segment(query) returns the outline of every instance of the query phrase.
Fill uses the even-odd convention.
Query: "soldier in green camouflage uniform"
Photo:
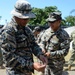
[[[67,70],[71,70],[72,65],[75,60],[75,29],[71,34],[72,45],[71,56],[68,62],[68,68],[64,69]]]
[[[39,34],[40,34],[42,30],[40,26],[36,26],[33,31],[34,37],[35,35],[36,43],[37,41],[37,40],[39,36]]]
[[[61,13],[59,12],[54,12],[50,14],[48,19],[46,20],[49,22],[50,26],[51,27],[46,30],[45,31],[42,37],[41,36],[41,40],[40,44],[42,45],[40,45],[43,50],[45,49],[45,55],[47,56],[48,60],[48,65],[47,65],[45,70],[43,74],[44,75],[62,75],[63,67],[65,62],[64,58],[67,54],[69,50],[70,44],[69,36],[67,32],[61,28],[60,24],[62,19],[61,17]]]
[[[40,72],[44,71],[45,68],[47,63],[47,60],[43,53],[41,48],[39,47],[35,41],[35,39],[30,28],[29,29],[26,25],[28,22],[30,18],[34,18],[35,16],[31,11],[31,7],[30,3],[25,0],[19,0],[16,2],[15,9],[11,12],[13,16],[14,17],[10,20],[12,21],[6,25],[2,28],[2,32],[0,40],[1,42],[1,44],[0,44],[2,52],[6,66],[6,71],[7,75],[31,75],[32,73],[33,71],[34,73],[34,69],[38,71],[42,71]],[[33,61],[33,54],[39,58],[44,64],[41,65],[41,64],[37,62],[37,63]]]

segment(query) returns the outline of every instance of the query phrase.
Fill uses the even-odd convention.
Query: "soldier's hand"
[[[49,59],[50,55],[50,52],[46,52],[45,54]]]
[[[43,53],[45,53],[45,50],[42,50]]]
[[[46,65],[44,64],[37,63],[33,63],[33,65],[34,69],[40,72],[44,72]]]

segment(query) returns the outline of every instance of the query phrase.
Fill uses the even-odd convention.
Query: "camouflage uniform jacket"
[[[71,33],[71,37],[70,37],[72,41],[72,46],[75,51],[75,30]]]
[[[55,33],[51,28],[49,28],[46,30],[45,31],[42,37],[41,36],[41,40],[40,44],[42,45],[40,45],[42,49],[45,49],[47,51],[45,52],[50,52],[49,63],[50,65],[52,63],[57,65],[61,63],[61,66],[64,62],[64,56],[66,56],[69,50],[70,44],[70,39],[68,33],[60,27]]]
[[[18,72],[23,71],[21,72],[25,71],[29,71],[28,72],[32,71],[33,73],[33,66],[32,68],[33,61],[33,57],[32,53],[39,58],[40,55],[43,54],[41,48],[36,44],[35,39],[33,35],[31,30],[26,26],[27,27],[23,27],[19,25],[18,26],[14,19],[12,19],[10,23],[4,26],[2,30],[2,34],[0,38],[1,44],[1,48],[4,58],[5,64],[6,62],[6,67],[7,67],[20,71]]]

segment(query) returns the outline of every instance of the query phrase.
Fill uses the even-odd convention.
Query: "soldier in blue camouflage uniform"
[[[38,71],[42,71],[40,72],[44,71],[45,68],[47,63],[47,60],[43,53],[41,48],[39,47],[35,41],[35,39],[33,35],[31,30],[26,25],[28,22],[30,18],[35,18],[35,16],[31,11],[31,7],[30,3],[25,0],[18,0],[15,5],[15,9],[11,12],[13,16],[13,19],[12,17],[11,22],[6,25],[2,28],[2,34],[0,39],[1,43],[1,46],[0,44],[2,52],[6,66],[6,71],[7,75],[31,75],[32,73],[33,71],[34,73],[34,69]],[[43,63],[42,66],[40,63],[36,62],[33,61],[33,54],[39,58]]]
[[[70,44],[69,36],[67,32],[61,28],[60,23],[61,25],[62,16],[61,18],[61,13],[59,12],[54,12],[50,14],[48,19],[47,20],[50,25],[50,27],[46,30],[45,31],[42,37],[41,36],[41,40],[40,44],[42,45],[40,45],[43,50],[45,49],[45,55],[47,56],[48,60],[48,65],[47,65],[45,70],[43,74],[44,75],[62,75],[63,67],[65,62],[64,58],[67,54],[69,50]]]
[[[3,57],[2,52],[0,47],[0,69],[5,69],[3,59]],[[0,38],[1,36],[1,31],[2,27],[0,30]],[[0,43],[1,43],[1,42],[0,41]]]

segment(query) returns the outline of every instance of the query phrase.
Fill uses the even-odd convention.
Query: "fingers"
[[[43,72],[44,72],[46,65],[41,65],[38,69],[38,71]]]
[[[46,66],[45,64],[36,63],[35,62],[33,66],[35,70],[42,72],[44,72],[44,70]]]
[[[50,57],[50,52],[46,52],[45,55],[45,56]]]
[[[42,50],[43,53],[45,53],[45,50]]]

